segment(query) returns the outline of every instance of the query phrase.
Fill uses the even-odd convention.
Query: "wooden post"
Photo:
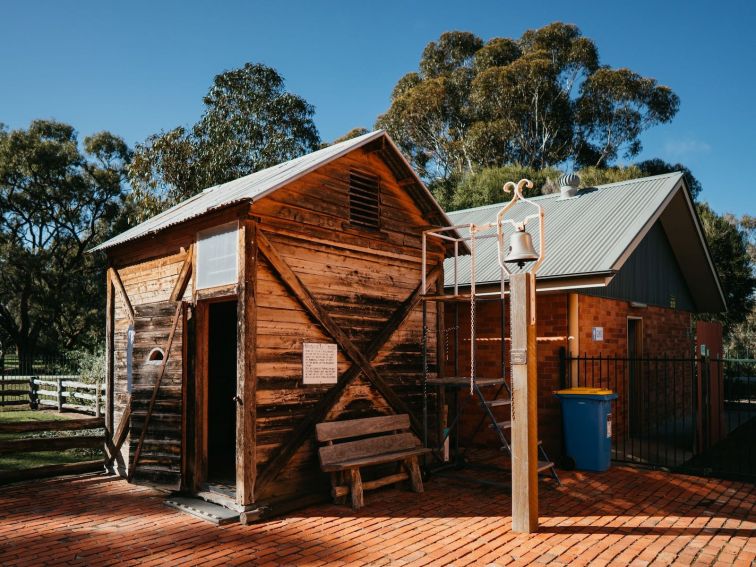
[[[34,410],[38,409],[38,399],[37,386],[35,382],[35,377],[31,376],[29,379],[29,391],[30,409]]]
[[[242,219],[239,228],[239,268],[237,318],[237,392],[236,471],[237,504],[244,506],[251,505],[254,501],[254,491],[256,479],[256,337],[257,319],[256,294],[257,226],[254,221]]]
[[[95,413],[96,417],[101,417],[101,383],[97,382],[95,386]]]
[[[63,396],[63,378],[58,376],[57,381],[57,406],[58,412],[63,412],[64,397]]]
[[[108,268],[106,278],[106,324],[105,349],[106,363],[105,386],[105,435],[112,439],[114,428],[114,321],[114,303],[113,268]]]
[[[510,275],[511,343],[512,383],[512,404],[511,408],[512,426],[511,432],[512,446],[512,528],[514,532],[525,533],[535,532],[538,527],[538,494],[537,407],[536,331],[535,318],[535,275],[528,272]]]

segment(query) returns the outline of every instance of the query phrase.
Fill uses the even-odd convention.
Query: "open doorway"
[[[208,311],[207,397],[207,481],[213,483],[234,486],[236,478],[236,410],[237,366],[237,301],[225,301],[210,304]]]

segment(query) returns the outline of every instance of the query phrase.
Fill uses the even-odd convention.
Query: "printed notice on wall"
[[[604,331],[603,327],[593,327],[592,330],[592,337],[593,341],[603,341],[604,339]]]
[[[303,343],[303,384],[333,384],[337,383],[338,377],[337,354],[337,345],[333,343]]]

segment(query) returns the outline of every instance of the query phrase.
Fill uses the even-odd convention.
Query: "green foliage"
[[[651,126],[671,121],[679,107],[679,98],[667,87],[658,85],[654,79],[642,77],[626,68],[619,69],[600,68],[585,79],[580,88],[580,95],[575,104],[575,118],[577,129],[575,159],[581,165],[600,165],[615,160],[624,147],[624,157],[629,158],[635,157],[641,151],[640,134]]]
[[[80,350],[72,352],[69,355],[73,364],[76,368],[80,381],[91,384],[104,383],[106,370],[106,359],[104,347],[99,345],[93,350]]]
[[[369,130],[363,127],[355,127],[350,130],[345,134],[337,138],[330,143],[326,142],[322,142],[319,146],[323,148],[361,136],[369,133]]]
[[[712,210],[707,203],[699,203],[697,207],[713,262],[717,269],[726,300],[728,312],[716,317],[723,322],[726,333],[742,322],[746,321],[756,304],[756,278],[754,274],[754,267],[749,249],[749,236],[732,218],[719,215]]]
[[[606,167],[606,168],[591,166],[581,168],[578,172],[583,187],[592,187],[605,184],[620,182],[645,176],[637,165],[628,166]]]
[[[82,152],[75,130],[70,125],[48,120],[32,121],[28,129],[0,130],[0,266],[0,329],[24,362],[38,349],[62,350],[95,343],[102,327],[103,281],[103,259],[85,252],[109,235],[113,224],[121,216],[120,205],[130,153],[123,140],[105,131],[84,139]]]
[[[138,204],[131,212],[142,220],[209,187],[241,177],[318,149],[320,139],[313,121],[314,108],[302,98],[285,90],[283,78],[273,69],[264,65],[247,63],[240,69],[230,70],[216,76],[204,100],[205,110],[199,121],[189,129],[182,127],[150,136],[144,143],[138,145],[128,174],[134,190],[129,199]]]
[[[702,190],[702,185],[698,180],[686,166],[680,163],[672,164],[666,162],[660,159],[649,159],[636,164],[643,176],[650,176],[679,171],[683,172],[686,183],[693,199],[697,199]]]
[[[509,199],[512,195],[505,195],[502,189],[505,183],[513,180],[518,181],[524,177],[534,182],[534,189],[526,191],[526,196],[540,195],[543,187],[550,179],[553,183],[562,173],[554,168],[538,169],[516,165],[509,165],[504,167],[483,169],[479,172],[467,175],[456,187],[449,201],[446,205],[447,210],[456,210],[503,202]]]
[[[639,136],[648,127],[671,120],[680,102],[671,90],[626,69],[613,69],[600,65],[597,47],[573,25],[556,22],[539,29],[525,31],[520,39],[494,38],[485,42],[473,34],[459,31],[448,32],[426,46],[419,62],[419,70],[401,78],[392,92],[390,108],[377,120],[377,126],[387,130],[426,180],[448,199],[453,191],[449,189],[464,177],[481,169],[517,163],[529,168],[544,169],[571,159],[580,165],[606,165],[621,155],[634,156],[641,150]]]

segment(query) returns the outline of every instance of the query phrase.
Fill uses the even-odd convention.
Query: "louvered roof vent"
[[[380,229],[380,180],[377,176],[351,169],[349,185],[349,216],[351,225],[372,230]]]

